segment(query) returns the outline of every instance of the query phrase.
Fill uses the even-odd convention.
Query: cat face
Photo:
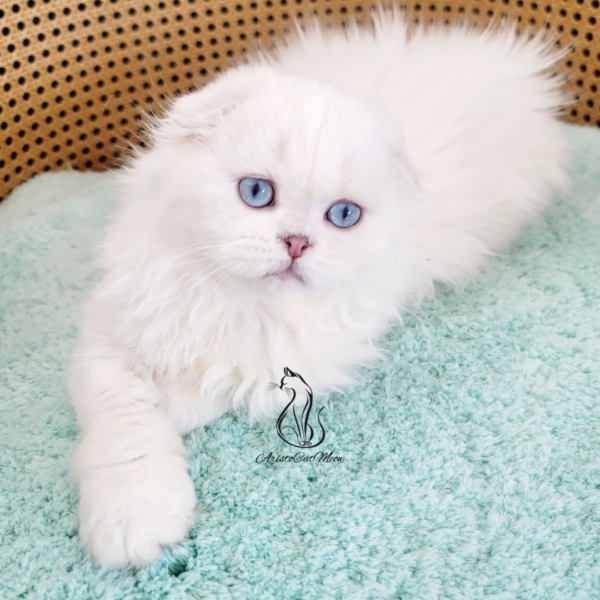
[[[417,191],[404,156],[401,136],[394,125],[373,106],[316,82],[284,76],[267,67],[244,67],[231,72],[202,91],[178,100],[157,133],[156,155],[164,178],[168,179],[166,198],[171,222],[180,232],[180,244],[196,244],[196,252],[210,262],[209,270],[217,277],[232,278],[269,293],[335,289],[350,293],[358,285],[373,285],[401,262],[404,225],[402,203]]]

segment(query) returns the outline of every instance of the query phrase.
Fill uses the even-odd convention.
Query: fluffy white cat
[[[120,173],[121,205],[106,236],[99,261],[103,277],[86,304],[69,384],[82,432],[74,463],[80,495],[80,538],[92,555],[104,566],[144,565],[160,555],[163,547],[180,542],[193,522],[197,495],[187,470],[182,434],[206,424],[233,407],[246,407],[253,418],[281,410],[265,390],[269,381],[279,381],[286,365],[300,372],[317,393],[352,383],[352,366],[371,363],[379,354],[374,342],[403,309],[432,294],[435,281],[456,285],[468,281],[488,255],[509,242],[546,204],[554,188],[565,184],[566,133],[555,117],[565,100],[558,79],[549,74],[558,57],[538,38],[528,41],[510,31],[422,30],[409,37],[398,15],[378,17],[374,29],[305,33],[267,58],[231,70],[198,92],[176,100],[155,129],[152,148],[140,154]]]

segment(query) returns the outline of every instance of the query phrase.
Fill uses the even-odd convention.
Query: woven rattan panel
[[[294,18],[301,22],[314,15],[333,24],[351,19],[368,20],[372,2],[351,0],[80,0],[4,0],[0,2],[0,129],[0,197],[37,172],[67,168],[96,169],[117,165],[129,144],[138,142],[145,113],[159,112],[163,98],[198,88],[228,64],[259,44],[268,45],[294,27]],[[595,24],[600,15],[599,0],[432,0],[402,4],[414,20],[446,22],[462,19],[482,26],[503,16],[520,21],[520,29],[546,29],[557,36],[561,46],[572,44],[575,50],[563,60],[578,101],[565,116],[566,120],[600,125],[600,97],[596,89],[600,80],[600,33]]]

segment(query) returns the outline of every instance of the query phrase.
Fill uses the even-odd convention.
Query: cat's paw
[[[158,461],[143,457],[135,461],[97,468],[86,473],[79,481],[80,495],[79,513],[80,525],[79,534],[82,542],[94,559],[106,568],[120,568],[128,566],[143,566],[160,556],[164,548],[182,541],[193,522],[196,499],[193,483],[186,470],[170,461]]]

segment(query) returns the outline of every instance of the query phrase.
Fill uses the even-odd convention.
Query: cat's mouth
[[[296,271],[294,267],[294,263],[291,263],[288,267],[282,270],[267,274],[265,277],[269,279],[274,279],[282,282],[286,282],[295,280],[304,283],[304,281],[300,275]]]

